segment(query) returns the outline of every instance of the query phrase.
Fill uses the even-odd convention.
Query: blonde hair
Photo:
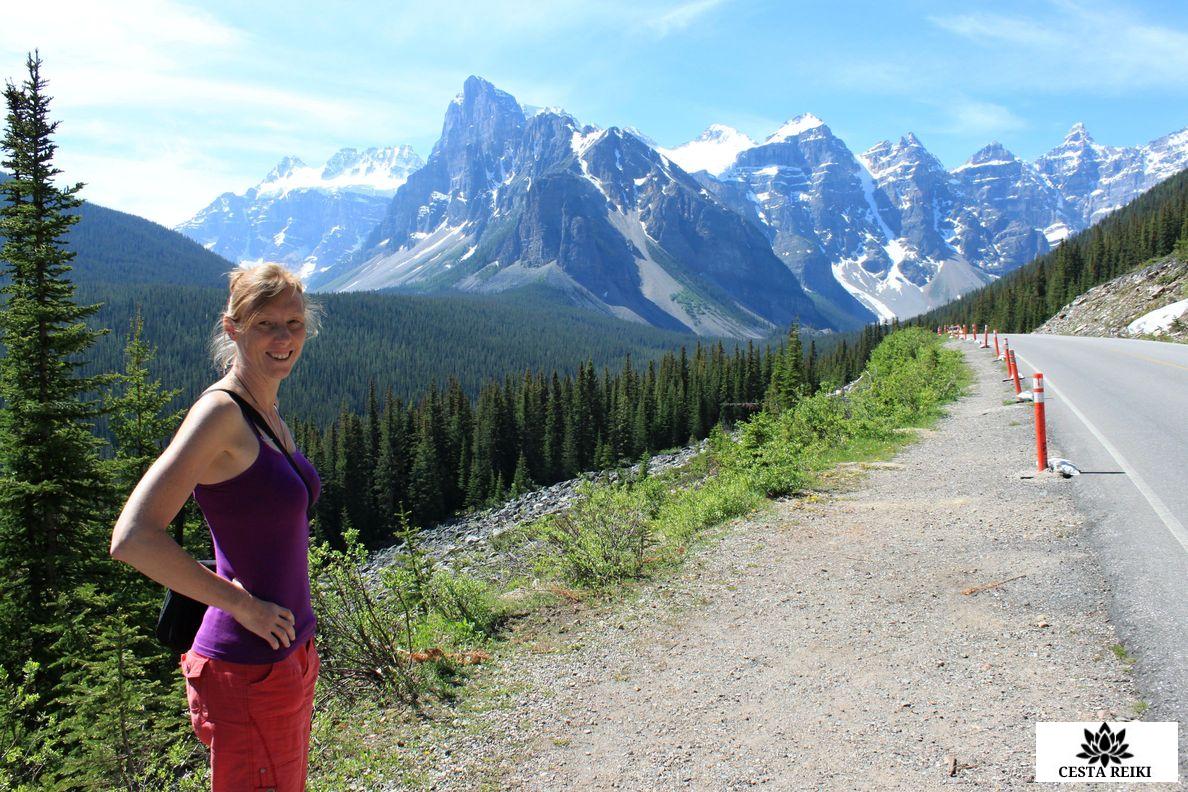
[[[321,306],[309,299],[300,278],[278,263],[267,263],[255,266],[239,268],[229,273],[229,297],[226,308],[216,321],[210,344],[212,357],[216,370],[225,372],[235,363],[237,355],[236,345],[224,328],[224,319],[228,319],[238,327],[249,325],[268,302],[291,291],[301,298],[305,319],[307,339],[317,335],[320,327],[322,312]]]

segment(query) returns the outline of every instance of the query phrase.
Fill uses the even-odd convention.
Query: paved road
[[[1188,730],[1188,535],[1188,357],[1188,345],[1131,340],[1038,335],[1011,337],[1023,373],[1044,372],[1051,452],[1070,459],[1087,474],[1069,482],[1090,520],[1090,537],[1099,554],[1112,589],[1112,617],[1124,646],[1138,659],[1134,672],[1153,709],[1145,718],[1180,721],[1182,738]]]

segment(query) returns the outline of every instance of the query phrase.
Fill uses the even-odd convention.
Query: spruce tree
[[[766,409],[777,413],[793,407],[801,395],[804,385],[803,370],[804,366],[803,349],[799,334],[799,328],[795,325],[790,329],[785,347],[774,355],[770,380],[766,396]]]
[[[110,378],[78,375],[81,358],[101,334],[84,323],[100,306],[75,304],[75,287],[67,277],[73,255],[66,247],[64,237],[77,218],[79,184],[61,188],[53,182],[60,172],[53,164],[55,122],[49,121],[49,102],[38,56],[27,58],[28,78],[19,86],[9,82],[4,90],[7,112],[2,165],[13,176],[0,186],[0,234],[5,240],[0,259],[8,283],[0,291],[8,297],[0,316],[0,340],[6,353],[0,360],[0,532],[0,636],[0,662],[14,678],[28,659],[48,666],[49,642],[66,618],[59,608],[93,572],[95,559],[104,555],[115,506],[110,478],[99,459],[90,424],[102,411],[90,395],[101,390]]]
[[[119,390],[109,392],[106,398],[106,410],[109,414],[109,426],[113,440],[114,462],[117,482],[122,492],[129,492],[160,453],[164,444],[180,424],[184,411],[166,411],[167,406],[181,393],[180,389],[164,390],[159,382],[150,378],[148,366],[156,356],[156,349],[143,339],[143,320],[138,309],[130,323],[128,339],[124,348],[125,368],[117,379]]]

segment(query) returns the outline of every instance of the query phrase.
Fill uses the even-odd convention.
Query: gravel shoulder
[[[1022,478],[1035,464],[1029,408],[1003,405],[1007,390],[988,354],[965,346],[976,381],[948,415],[890,462],[842,467],[832,492],[776,501],[754,516],[725,525],[672,578],[642,587],[619,604],[575,607],[518,626],[508,651],[477,681],[479,705],[458,714],[458,725],[426,758],[425,784],[436,789],[737,789],[760,785],[775,789],[926,789],[944,787],[1017,788],[1029,783],[1033,773],[1034,721],[1132,719],[1142,705],[1127,665],[1111,649],[1118,641],[1108,621],[1108,590],[1064,481],[1056,477]]]

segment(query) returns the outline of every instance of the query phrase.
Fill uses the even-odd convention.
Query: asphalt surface
[[[1179,721],[1182,747],[1188,730],[1188,497],[1188,345],[1135,340],[1039,335],[1010,337],[1023,376],[1042,371],[1045,381],[1049,453],[1069,459],[1084,472],[1068,482],[1090,522],[1089,539],[1099,556],[1111,589],[1111,616],[1126,651],[1135,658],[1136,680],[1151,708],[1142,719]]]

